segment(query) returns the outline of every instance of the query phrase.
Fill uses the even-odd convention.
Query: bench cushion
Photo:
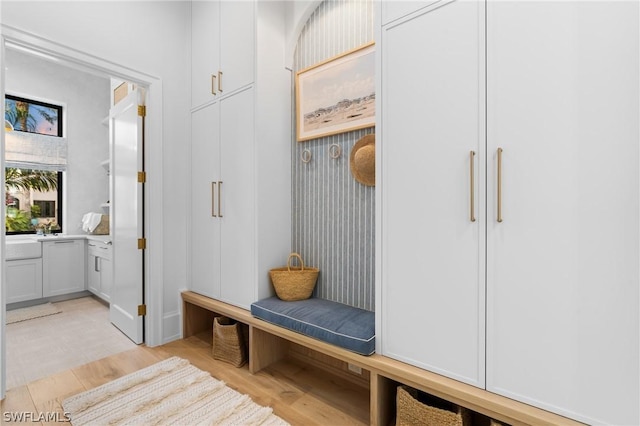
[[[290,330],[331,343],[362,355],[372,355],[375,351],[375,313],[324,299],[314,298],[297,301],[283,301],[276,297],[271,297],[256,302],[251,305],[251,312],[253,316],[281,326]]]

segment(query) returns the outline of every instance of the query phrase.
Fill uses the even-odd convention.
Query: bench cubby
[[[400,384],[409,386],[473,411],[474,423],[481,425],[492,419],[511,425],[578,425],[582,423],[500,396],[479,388],[376,354],[365,356],[290,330],[254,317],[249,311],[186,290],[182,294],[183,306],[183,338],[188,337],[211,329],[214,317],[218,315],[227,316],[247,326],[249,334],[249,371],[254,374],[273,365],[280,365],[290,359],[297,361],[303,359],[314,367],[333,374],[358,385],[355,399],[359,410],[364,398],[364,410],[368,411],[369,424],[376,426],[393,424],[396,413],[395,405],[397,388]],[[351,375],[349,367],[363,370],[360,375]],[[338,398],[336,404],[341,404]],[[367,413],[359,415],[366,417]]]

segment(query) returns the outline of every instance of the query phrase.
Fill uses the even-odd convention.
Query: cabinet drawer
[[[112,259],[112,245],[108,243],[99,242],[93,241],[88,241],[88,253],[90,256],[94,256],[110,260]]]

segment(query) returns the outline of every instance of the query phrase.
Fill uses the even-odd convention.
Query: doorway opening
[[[36,58],[50,64],[55,64],[73,70],[93,79],[102,79],[109,82],[113,78],[134,82],[139,87],[146,87],[148,96],[153,94],[152,111],[154,106],[161,110],[161,93],[160,80],[155,78],[78,52],[44,40],[34,40],[33,36],[26,36],[21,33],[3,28],[3,35],[2,46],[7,59],[15,58],[18,53],[29,58],[32,62]],[[153,259],[161,257],[160,253],[154,257],[145,257],[139,256],[140,281],[139,288],[135,291],[141,295],[135,306],[137,312],[133,315],[129,306],[125,306],[125,316],[133,322],[138,322],[140,331],[146,326],[147,330],[146,342],[150,347],[159,344],[160,329],[158,315],[138,316],[138,305],[143,305],[142,297],[143,291],[148,295],[151,306],[157,306],[157,301],[153,298],[162,293],[160,288],[150,289],[147,283],[142,281],[142,271],[148,270],[151,263],[156,263]],[[74,207],[69,196],[74,187],[67,182],[68,176],[65,176],[65,190],[67,194],[63,203],[67,211],[65,225],[65,235],[78,235],[83,234],[81,227],[77,220],[74,221],[72,212]],[[6,343],[6,330],[4,321],[2,321],[2,337],[0,347],[0,359],[2,363],[0,374],[2,392],[0,397],[4,397],[6,388],[7,368]],[[93,300],[90,291],[83,289],[78,292],[73,292],[74,303],[81,305]],[[3,95],[12,90],[9,78],[11,71],[11,61],[5,61],[9,69],[1,71],[3,83]],[[114,126],[114,119],[109,110],[110,104],[106,104],[107,110],[101,124],[107,131]],[[103,207],[110,208],[111,194],[107,189],[107,197],[103,197],[97,205],[101,207],[90,209],[99,211]],[[94,156],[89,155],[97,164],[104,163],[105,157],[102,152],[94,152]],[[142,208],[139,223],[141,235],[149,234],[148,225],[143,224]],[[159,121],[152,120],[151,124],[152,132],[160,138]],[[150,163],[155,167],[161,166],[161,154],[156,154],[156,160]],[[137,298],[128,293],[121,296],[121,300],[133,301]],[[88,161],[79,161],[74,168],[82,169],[87,167]],[[84,262],[87,268],[83,269],[85,284],[88,276],[89,265]],[[84,186],[80,192],[85,191],[84,194],[91,194],[93,189]],[[142,333],[140,332],[139,337],[131,338],[139,344],[143,341]],[[140,193],[140,200],[142,205],[149,200]],[[3,261],[7,250],[7,243],[2,246]],[[9,303],[8,298],[4,297],[1,302],[5,307]],[[161,261],[159,268],[153,268],[158,274],[162,274]],[[2,263],[3,275],[7,272],[6,263]],[[153,220],[161,223],[162,215],[160,214]],[[158,182],[157,190],[161,190],[161,182]],[[84,148],[91,152],[92,147],[86,146]],[[66,303],[54,298],[53,302]],[[42,350],[55,356],[55,354],[47,351],[47,347]],[[3,150],[5,145],[5,135],[3,135]],[[79,211],[81,216],[85,213],[85,209]],[[110,148],[107,148],[107,153],[111,156]],[[118,280],[116,287],[124,280]],[[75,299],[80,296],[87,296],[82,299]],[[7,241],[7,237],[3,236],[2,241]],[[112,315],[108,314],[108,319],[112,320]],[[107,138],[105,145],[110,145]],[[83,254],[85,261],[89,258]],[[78,90],[77,86],[70,90]],[[90,103],[96,99],[88,99]],[[97,193],[103,189],[95,189]],[[161,196],[157,199],[161,204]],[[103,172],[112,172],[103,169]],[[2,284],[6,286],[5,279]],[[154,114],[149,114],[152,119]],[[1,214],[4,218],[5,211]],[[158,312],[155,308],[151,311]],[[135,100],[141,100],[137,96]],[[3,161],[2,167],[6,166]],[[144,106],[144,97],[142,103]],[[137,244],[135,250],[138,250]],[[158,144],[158,148],[162,145]]]

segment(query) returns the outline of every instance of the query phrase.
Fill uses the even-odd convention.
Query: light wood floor
[[[143,346],[47,377],[10,390],[0,405],[3,423],[7,413],[31,412],[36,413],[62,412],[61,403],[67,397],[102,384],[174,355],[187,359],[195,366],[210,373],[215,377],[240,392],[249,394],[256,403],[274,408],[274,413],[293,425],[368,425],[369,393],[361,387],[312,368],[308,365],[290,360],[276,364],[254,375],[249,374],[247,366],[236,368],[224,362],[215,360],[210,356],[211,351],[210,336],[206,334],[191,337],[154,348]]]

